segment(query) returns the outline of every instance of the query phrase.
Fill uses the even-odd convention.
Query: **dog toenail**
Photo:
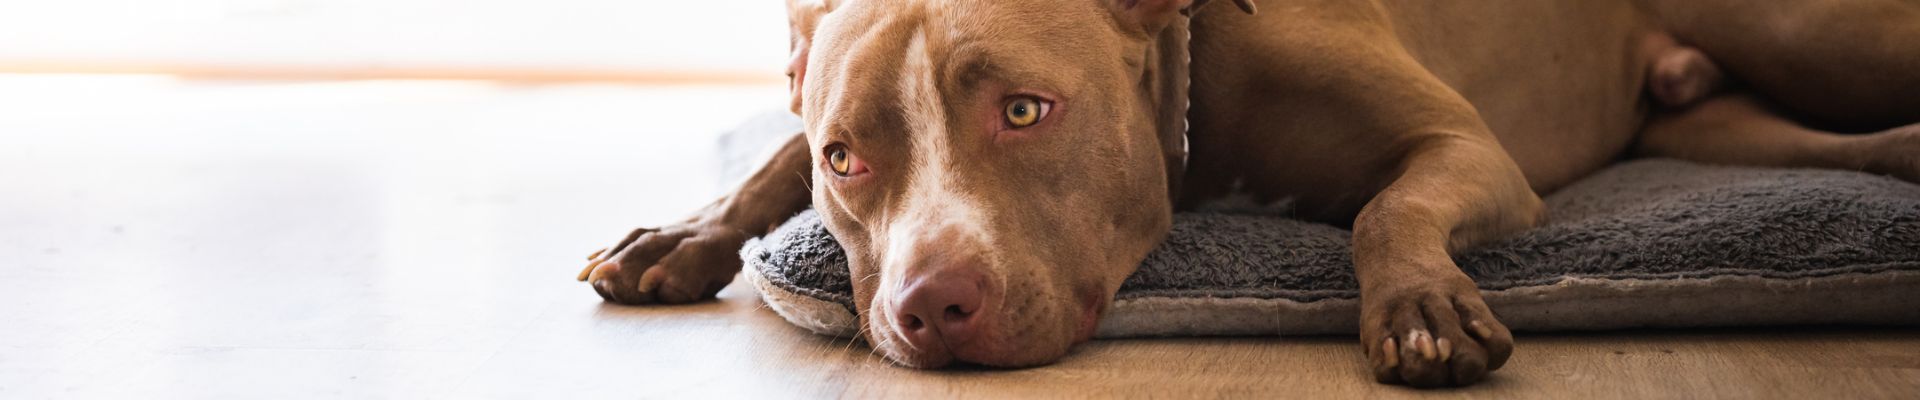
[[[1492,337],[1492,330],[1480,321],[1472,321],[1469,325],[1476,335],[1483,339],[1488,339]]]
[[[1433,360],[1436,356],[1433,344],[1429,335],[1423,331],[1419,331],[1415,333],[1418,335],[1415,348],[1420,353],[1422,358],[1428,360]]]
[[[1394,338],[1387,338],[1381,347],[1381,351],[1384,355],[1384,363],[1386,368],[1396,368],[1399,364],[1398,349]]]
[[[1430,343],[1426,338],[1425,331],[1415,330],[1407,333],[1404,343],[1404,348],[1410,351],[1414,354],[1425,354],[1422,350],[1422,345]]]
[[[1439,361],[1444,362],[1449,361],[1452,350],[1451,343],[1445,338],[1441,338],[1436,341],[1439,354]]]

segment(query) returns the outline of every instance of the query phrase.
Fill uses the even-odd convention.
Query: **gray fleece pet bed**
[[[1615,166],[1547,198],[1551,223],[1519,236],[1458,255],[1457,264],[1480,285],[1489,303],[1512,329],[1528,331],[1812,324],[1920,325],[1920,185],[1856,172],[1715,167],[1668,160],[1642,160]],[[1335,334],[1357,331],[1357,286],[1352,272],[1348,230],[1275,216],[1214,213],[1179,213],[1171,233],[1123,286],[1096,336]],[[746,275],[773,309],[796,325],[826,335],[851,336],[857,328],[845,256],[811,210],[742,248]]]

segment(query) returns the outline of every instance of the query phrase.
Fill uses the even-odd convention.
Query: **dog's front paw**
[[[1402,282],[1367,289],[1362,292],[1361,340],[1376,379],[1383,383],[1402,383],[1417,387],[1432,387],[1473,384],[1484,378],[1488,372],[1500,368],[1512,353],[1513,339],[1507,328],[1496,319],[1484,302],[1470,279],[1458,273],[1444,278]]]
[[[742,262],[737,253],[748,237],[742,231],[718,225],[694,222],[654,229],[648,228],[636,229],[614,246],[594,253],[588,257],[590,262],[577,279],[587,282],[606,301],[625,304],[678,304],[710,299],[729,283],[741,268]]]

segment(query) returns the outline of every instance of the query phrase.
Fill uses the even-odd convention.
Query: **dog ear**
[[[1170,20],[1178,15],[1188,15],[1211,1],[1209,0],[1114,0],[1115,15],[1120,21],[1139,27],[1149,35],[1162,30]],[[1250,14],[1255,13],[1255,7],[1251,0],[1232,0],[1243,11]]]
[[[786,72],[790,82],[790,107],[793,113],[799,114],[801,109],[801,95],[803,91],[808,62],[814,31],[820,19],[832,10],[835,0],[787,0],[788,5],[790,28],[790,57]]]

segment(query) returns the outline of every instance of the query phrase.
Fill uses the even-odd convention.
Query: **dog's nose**
[[[971,341],[977,333],[983,313],[984,295],[988,281],[978,266],[957,263],[936,266],[928,272],[908,277],[895,307],[895,321],[900,332],[914,348],[925,350],[945,348],[950,351]]]

